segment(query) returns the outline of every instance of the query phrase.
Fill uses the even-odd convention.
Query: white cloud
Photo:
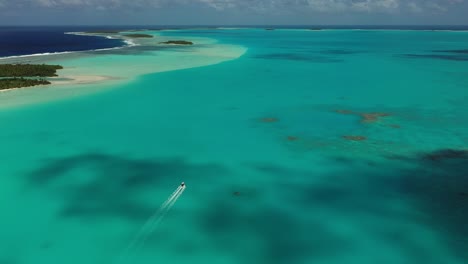
[[[440,12],[444,12],[448,10],[446,6],[441,5],[440,3],[434,2],[427,2],[425,5],[427,9]]]
[[[222,10],[231,8],[235,8],[239,4],[238,1],[234,0],[199,0],[199,2],[200,2],[207,5],[219,10]]]
[[[392,11],[398,9],[400,4],[398,0],[363,0],[359,1],[351,1],[351,8],[360,11]]]
[[[249,10],[260,12],[267,12],[287,10],[301,10],[319,12],[393,12],[398,11],[421,12],[428,10],[441,12],[446,11],[452,6],[462,3],[465,0],[413,0],[409,2],[402,0],[0,0],[0,7],[6,8],[15,6],[28,7],[36,6],[47,8],[71,8],[84,7],[104,10],[108,9],[141,7],[146,8],[154,8],[177,4],[182,5],[186,4],[207,6],[219,11],[232,9]]]
[[[307,5],[305,7],[315,11],[324,12],[337,11],[341,11],[347,9],[347,5],[346,1],[338,0],[308,0],[306,1]]]
[[[423,12],[423,8],[418,4],[414,2],[409,2],[407,5],[410,11],[414,13],[419,13]]]
[[[191,2],[199,2],[218,10],[235,9],[235,8],[244,9],[250,9],[260,11],[266,11],[288,9],[293,10],[299,8],[303,10],[309,10],[317,12],[339,12],[343,11],[358,12],[390,12],[399,11],[422,12],[427,9],[442,11],[448,10],[451,6],[462,3],[465,0],[413,0],[411,3],[404,0],[194,0]],[[179,2],[182,0],[174,0]]]
[[[33,3],[40,6],[49,7],[76,7],[80,6],[91,7],[100,7],[115,8],[129,6],[146,6],[151,7],[158,6],[162,2],[166,1],[154,0],[135,0],[131,1],[119,0],[28,0]]]
[[[423,12],[436,13],[447,12],[451,8],[455,7],[460,4],[464,2],[464,0],[428,0],[426,1],[414,1],[407,3],[407,7],[410,12],[417,13],[425,13]]]

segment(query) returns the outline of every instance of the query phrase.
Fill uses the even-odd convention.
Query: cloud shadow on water
[[[302,263],[311,259],[324,259],[351,250],[353,245],[322,223],[318,221],[304,221],[277,207],[259,206],[254,209],[250,209],[236,205],[236,202],[214,201],[200,217],[200,225],[203,231],[209,238],[218,251],[232,254],[233,250],[239,251],[236,261],[247,263],[253,260],[257,263],[279,264],[284,263]],[[243,240],[251,240],[256,246],[252,249],[252,243],[242,243]]]
[[[441,60],[458,61],[468,61],[468,54],[460,53],[455,53],[445,54],[441,53],[443,54],[405,54],[400,57],[412,59],[437,59]]]
[[[306,211],[310,210],[325,211],[358,225],[362,225],[368,235],[376,238],[389,246],[397,248],[412,263],[440,263],[441,259],[435,258],[429,247],[422,238],[416,235],[418,231],[410,232],[404,232],[410,226],[418,226],[436,234],[440,239],[440,245],[447,245],[447,249],[451,250],[453,257],[461,260],[468,259],[468,228],[466,224],[468,220],[468,151],[460,150],[441,150],[408,157],[400,157],[399,161],[411,166],[381,163],[369,168],[360,165],[358,160],[354,166],[350,160],[342,165],[348,169],[325,175],[316,183],[294,184],[287,180],[280,183],[282,191],[279,195],[291,204],[301,204],[300,210]],[[274,175],[276,179],[281,175],[290,178],[302,178],[308,173],[312,178],[314,173],[289,169],[278,166],[255,166],[254,168],[264,173]],[[397,205],[403,203],[411,210],[403,210]],[[341,159],[335,159],[338,163]]]
[[[138,196],[150,192],[157,192],[159,188],[175,187],[183,180],[189,181],[190,179],[205,180],[228,173],[223,167],[215,164],[191,164],[181,159],[156,160],[140,159],[132,159],[121,156],[117,156],[100,153],[87,153],[80,155],[47,161],[45,165],[31,172],[28,176],[30,186],[34,188],[39,187],[47,190],[52,195],[59,197],[64,203],[60,214],[65,217],[79,217],[94,220],[109,218],[119,218],[140,221],[148,217],[154,210],[154,204],[149,204]]]
[[[242,263],[250,262],[275,264],[290,263],[306,263],[312,261],[332,261],[357,254],[372,254],[358,250],[356,241],[367,238],[391,249],[410,263],[441,264],[440,255],[431,251],[429,246],[414,228],[418,227],[429,230],[453,253],[453,257],[462,260],[468,258],[468,230],[466,225],[468,206],[466,193],[468,189],[468,152],[456,150],[441,150],[412,156],[394,157],[388,164],[381,162],[372,167],[362,166],[362,160],[347,160],[340,165],[348,170],[323,175],[316,181],[294,181],[310,177],[316,179],[312,171],[292,169],[281,165],[265,164],[247,165],[253,170],[273,177],[267,185],[278,192],[274,203],[270,203],[264,194],[237,197],[231,194],[231,187],[220,186],[216,190],[223,193],[226,188],[226,198],[214,198],[213,194],[203,193],[203,205],[200,209],[190,212],[176,210],[172,213],[187,217],[172,217],[183,222],[191,218],[205,241],[209,242],[217,251]],[[224,167],[214,164],[194,165],[179,159],[163,160],[139,160],[98,153],[90,153],[51,161],[29,175],[30,182],[33,187],[62,187],[56,194],[64,199],[63,216],[96,219],[114,217],[142,221],[155,207],[131,198],[138,193],[155,190],[160,186],[173,181],[178,182],[180,177],[215,180],[218,175],[228,173]],[[198,245],[196,237],[188,239],[183,232],[175,232],[166,235],[173,246],[165,250],[174,250],[175,254],[186,248],[188,255],[206,250],[206,246]],[[81,167],[92,172],[92,179],[86,183],[74,181],[73,172],[80,172]],[[336,226],[336,222],[349,224],[348,229],[356,227],[359,237],[348,234]],[[404,203],[411,210],[403,210],[394,204]],[[157,246],[161,241],[160,237],[153,237],[156,241],[149,246]],[[195,227],[188,223],[187,232]],[[412,166],[394,166],[408,163]],[[186,227],[176,225],[178,230]],[[335,159],[339,166],[341,159]],[[62,184],[69,181],[73,184]],[[239,241],[253,241],[244,243]]]
[[[272,53],[270,54],[261,54],[253,56],[253,58],[259,59],[278,60],[282,60],[301,61],[315,63],[336,63],[343,62],[343,60],[334,58],[333,57],[314,55],[307,54],[293,53]]]

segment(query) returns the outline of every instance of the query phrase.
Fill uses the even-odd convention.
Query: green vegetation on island
[[[133,32],[146,31],[142,29],[95,29],[97,30],[92,30],[83,32],[83,33],[94,34],[118,34],[124,32]]]
[[[91,31],[87,31],[83,33],[96,34],[117,34],[121,32],[121,30],[93,30]]]
[[[171,40],[164,42],[160,42],[160,44],[169,44],[186,45],[193,45],[194,43],[189,41],[179,40]]]
[[[10,89],[15,88],[27,87],[39,85],[43,85],[52,84],[48,81],[43,79],[35,79],[15,78],[3,78],[1,79],[0,80],[0,90]]]
[[[53,77],[58,76],[56,72],[60,69],[63,69],[63,67],[59,65],[33,64],[0,64],[0,90],[27,87],[39,85],[46,85],[51,83],[42,77]]]
[[[153,38],[153,36],[148,34],[127,34],[123,35],[123,36],[131,38]]]
[[[62,66],[58,65],[33,64],[32,64],[0,64],[0,77],[52,77],[57,76],[56,71],[63,68]]]

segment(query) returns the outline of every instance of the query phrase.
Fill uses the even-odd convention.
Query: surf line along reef
[[[41,85],[47,85],[52,83],[45,79],[47,77],[54,77],[58,76],[56,71],[64,68],[59,65],[33,64],[0,64],[0,90],[5,90],[10,89],[27,87]]]

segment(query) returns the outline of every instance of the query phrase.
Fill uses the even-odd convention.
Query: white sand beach
[[[122,37],[129,45],[119,48],[85,52],[69,52],[20,56],[0,59],[0,63],[39,63],[63,65],[64,69],[58,71],[58,77],[47,78],[53,84],[49,85],[5,90],[0,98],[0,107],[8,107],[66,97],[72,95],[79,95],[98,91],[102,88],[124,82],[128,82],[140,76],[148,74],[206,66],[220,63],[238,58],[246,52],[247,48],[236,45],[220,44],[214,39],[198,37],[187,37],[182,39],[195,43],[189,46],[159,44],[172,38],[161,36],[159,32],[147,31],[141,33],[152,34],[153,38],[144,38],[129,39]],[[47,88],[47,96],[37,96]],[[120,35],[110,34],[115,39]],[[79,89],[82,91],[68,91]]]

